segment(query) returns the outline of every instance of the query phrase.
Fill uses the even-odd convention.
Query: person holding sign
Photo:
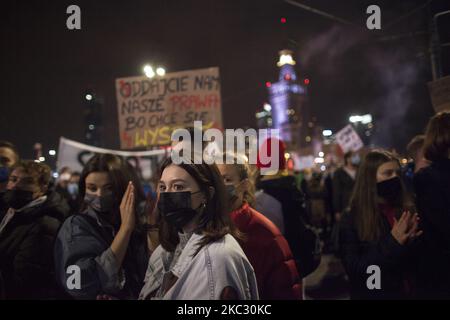
[[[174,164],[169,157],[162,165],[157,206],[161,217],[159,235],[160,244],[151,255],[144,283],[139,299],[192,300],[241,300],[258,299],[258,290],[253,268],[245,255],[236,239],[241,237],[239,233],[231,221],[228,213],[225,187],[216,165],[184,163]]]
[[[145,232],[141,232],[141,225],[136,210],[145,197],[141,190],[139,182],[129,166],[119,157],[109,154],[98,154],[89,160],[81,175],[79,189],[82,202],[80,213],[71,216],[65,221],[58,234],[55,246],[55,260],[57,273],[60,284],[71,297],[78,299],[95,299],[99,296],[107,295],[115,298],[126,299],[136,298],[141,288],[148,258]]]

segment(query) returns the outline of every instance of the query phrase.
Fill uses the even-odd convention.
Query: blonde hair
[[[243,201],[253,207],[255,203],[255,186],[253,176],[254,173],[250,170],[250,167],[248,163],[248,158],[244,155],[233,153],[227,153],[223,155],[224,160],[227,155],[233,159],[233,164],[227,164],[232,165],[236,168],[240,181],[248,180],[248,187],[243,196]],[[238,163],[238,158],[242,163]]]

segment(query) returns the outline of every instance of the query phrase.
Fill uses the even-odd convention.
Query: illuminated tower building
[[[269,92],[269,96],[272,128],[279,129],[281,138],[287,145],[290,150],[296,150],[310,146],[312,141],[314,128],[311,124],[309,112],[307,107],[306,94],[307,92],[306,87],[309,83],[309,79],[304,79],[302,85],[298,80],[294,67],[296,63],[292,56],[292,51],[288,50],[282,50],[277,65],[280,69],[278,82],[266,84]]]

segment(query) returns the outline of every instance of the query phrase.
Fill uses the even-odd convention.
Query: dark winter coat
[[[443,298],[450,299],[450,159],[433,162],[432,164],[416,173],[414,177],[414,186],[416,194],[418,211],[421,219],[420,227],[423,231],[422,239],[424,247],[422,252],[418,287],[421,292],[422,298]]]
[[[60,298],[60,292],[55,280],[53,253],[54,241],[58,230],[69,210],[67,203],[56,193],[50,193],[46,201],[39,205],[16,213],[0,234],[0,273],[3,279],[5,299],[49,299]],[[0,213],[0,221],[2,220],[7,211]]]

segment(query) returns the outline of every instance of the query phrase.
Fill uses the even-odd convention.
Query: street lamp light
[[[164,76],[166,72],[164,68],[160,67],[159,66],[156,70],[157,75],[162,76]]]
[[[166,70],[162,67],[160,66],[156,68],[156,71],[154,70],[152,66],[147,64],[148,65],[145,65],[143,69],[144,73],[148,78],[152,78],[156,76],[156,75],[160,76],[164,76],[166,74]]]
[[[349,117],[349,121],[352,123],[356,123],[360,122],[363,124],[367,124],[372,122],[372,116],[369,114],[365,114],[367,115],[354,115]]]
[[[155,73],[152,67],[153,66],[148,65],[145,65],[143,69],[145,75],[149,78],[153,78],[155,75]]]

